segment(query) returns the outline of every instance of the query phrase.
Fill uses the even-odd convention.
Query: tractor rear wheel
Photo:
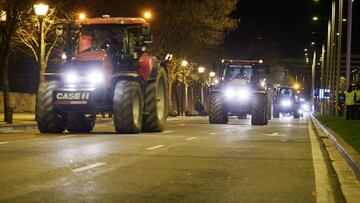
[[[68,113],[66,117],[66,122],[65,126],[67,130],[71,133],[88,133],[92,131],[95,123],[95,120],[93,116],[89,117],[86,117],[86,115],[82,113]]]
[[[145,87],[145,99],[144,106],[145,112],[142,125],[143,131],[148,132],[161,132],[164,130],[164,126],[167,119],[168,109],[168,90],[167,77],[164,68],[160,67],[157,70],[156,80],[148,83]]]
[[[221,94],[217,92],[212,92],[211,94],[210,92],[209,103],[209,123],[212,124],[227,124],[228,122],[228,116],[226,111],[225,111],[222,99]]]
[[[251,121],[252,125],[266,125],[267,123],[267,110],[266,105],[267,95],[265,94],[254,94],[252,105],[252,117]]]
[[[64,117],[59,114],[58,115],[55,111],[55,107],[53,101],[53,92],[58,85],[58,81],[51,81],[47,82],[42,82],[39,87],[36,100],[36,119],[39,131],[42,133],[62,133],[64,130],[64,125],[65,121]]]
[[[140,84],[136,81],[128,80],[121,80],[116,83],[114,92],[113,101],[113,112],[114,122],[115,128],[117,133],[123,133],[121,134],[129,133],[133,134],[141,132],[141,128],[143,113],[143,96]]]

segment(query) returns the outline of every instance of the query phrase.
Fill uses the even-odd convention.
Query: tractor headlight
[[[307,104],[302,104],[301,107],[302,110],[305,111],[309,111],[310,110],[310,106]]]
[[[249,96],[249,91],[246,89],[242,89],[238,91],[238,97],[243,100],[243,99],[247,99]]]
[[[235,97],[235,93],[236,94],[234,90],[232,89],[227,89],[225,92],[225,94],[227,98],[231,98]]]
[[[287,107],[291,106],[292,104],[292,102],[288,100],[283,100],[281,103],[282,106]]]
[[[97,71],[93,71],[95,72],[92,72],[87,75],[87,79],[89,83],[96,84],[102,83],[104,81],[104,77],[102,73]]]
[[[71,84],[76,83],[79,81],[79,78],[77,74],[72,72],[68,73],[65,75],[65,78],[66,82]]]

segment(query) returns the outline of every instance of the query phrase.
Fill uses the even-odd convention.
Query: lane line
[[[311,143],[312,154],[314,169],[316,192],[316,196],[317,202],[335,202],[335,200],[331,186],[331,182],[329,178],[329,172],[326,165],[324,157],[322,153],[320,143],[315,134],[314,130],[313,130],[311,121],[309,121],[308,127],[309,135]]]
[[[151,147],[147,148],[147,150],[152,150],[157,149],[165,146],[163,145],[158,145]]]
[[[197,139],[197,137],[191,137],[184,139],[187,140],[189,140],[187,141]]]
[[[10,142],[0,142],[0,145],[7,144]]]
[[[168,131],[163,131],[163,133],[171,133],[175,131],[173,130],[166,130]]]
[[[80,172],[94,168],[105,165],[107,163],[100,162],[96,162],[96,163],[86,166],[78,168],[72,170],[72,172]]]
[[[212,135],[216,135],[218,133],[214,132],[212,132],[208,134]]]

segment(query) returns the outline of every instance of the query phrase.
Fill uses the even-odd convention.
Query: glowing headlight
[[[89,83],[92,83],[97,84],[103,82],[104,78],[102,73],[100,72],[91,72],[91,73],[87,75],[87,79]]]
[[[232,89],[227,89],[225,93],[226,97],[229,98],[233,98],[235,95],[235,91]]]
[[[310,106],[307,104],[302,104],[301,107],[302,110],[305,111],[309,111],[310,110]]]
[[[67,75],[66,73],[65,79],[67,83],[77,83],[79,81],[79,77],[74,73],[68,73]]]
[[[245,99],[249,97],[249,91],[245,89],[241,89],[238,93],[238,97],[241,99]]]
[[[287,107],[291,106],[292,104],[292,102],[288,100],[283,100],[281,103],[282,106]]]

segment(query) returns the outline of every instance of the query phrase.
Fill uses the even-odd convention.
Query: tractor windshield
[[[91,26],[84,26],[81,31],[82,35],[82,36],[86,36],[91,37],[92,41],[92,45],[91,49],[94,50],[108,49],[112,51],[113,52],[122,52],[126,51],[126,47],[124,45],[126,44],[125,31],[124,29],[120,27],[108,26],[93,26],[89,25]]]
[[[291,98],[293,98],[294,97],[294,93],[293,89],[289,88],[281,88],[279,94],[280,92],[280,97]]]
[[[250,81],[252,74],[252,68],[251,66],[241,65],[229,65],[227,69],[226,76],[226,80],[242,79],[248,81]]]

